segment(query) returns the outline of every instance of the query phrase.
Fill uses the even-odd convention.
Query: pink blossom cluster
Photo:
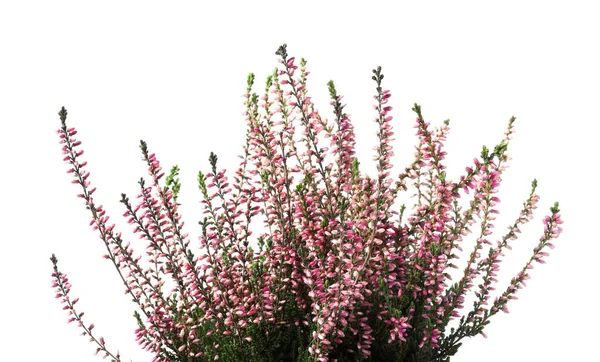
[[[333,82],[328,83],[334,114],[333,122],[321,116],[308,93],[306,61],[288,57],[285,44],[277,52],[281,65],[268,79],[262,97],[252,91],[254,76],[250,74],[245,95],[247,134],[240,165],[231,181],[217,166],[217,156],[210,154],[211,173],[197,175],[204,209],[199,244],[192,245],[179,214],[177,166],[166,177],[156,156],[150,153],[144,140],[140,146],[151,179],[139,180],[140,192],[134,203],[123,193],[124,217],[146,245],[145,260],[134,249],[138,242],[125,242],[93,195],[75,129],[66,127],[66,109],[59,111],[62,126],[58,131],[73,182],[83,187],[80,195],[92,216],[90,224],[106,245],[106,258],[114,264],[127,292],[138,306],[136,337],[143,349],[153,353],[153,361],[264,360],[306,361],[352,360],[445,361],[455,354],[463,338],[482,334],[492,315],[507,310],[507,302],[524,286],[534,262],[545,263],[546,249],[561,232],[558,203],[544,220],[544,232],[529,261],[501,295],[490,301],[501,259],[537,206],[536,180],[517,220],[499,240],[491,238],[500,200],[496,195],[508,160],[507,147],[514,131],[512,117],[505,138],[491,151],[485,147],[457,183],[447,179],[443,148],[449,129],[449,121],[434,130],[423,118],[420,107],[415,104],[417,144],[414,161],[393,179],[391,175],[394,137],[389,90],[383,90],[381,67],[373,71],[378,144],[375,148],[376,178],[361,173],[355,153],[355,132]],[[54,254],[53,288],[66,309],[104,356],[120,362],[120,355],[108,351],[103,337],[96,338],[75,309],[67,276],[59,271]],[[454,268],[466,236],[475,232],[477,238],[460,279],[452,284],[449,271]],[[398,193],[409,190],[414,185],[415,206],[404,222],[405,205],[397,208]],[[262,221],[265,232],[254,238],[251,227],[254,220]],[[460,315],[470,291],[476,299],[470,312]],[[473,196],[468,205],[459,205],[460,194]],[[258,241],[259,251],[249,244]]]

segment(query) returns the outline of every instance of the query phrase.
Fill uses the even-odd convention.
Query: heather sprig
[[[53,265],[54,272],[52,274],[53,279],[52,286],[56,292],[55,298],[61,299],[61,303],[64,304],[63,310],[67,310],[70,317],[67,322],[70,323],[76,321],[79,327],[83,329],[82,336],[90,336],[90,341],[98,345],[95,354],[102,352],[104,353],[103,359],[110,357],[112,362],[121,362],[119,351],[114,356],[106,347],[106,343],[103,337],[96,338],[92,332],[95,326],[94,324],[86,325],[83,321],[84,312],[78,313],[75,308],[75,304],[79,301],[79,298],[71,299],[69,295],[70,294],[71,286],[67,276],[63,273],[59,271],[57,266],[58,260],[54,254],[50,258]]]
[[[151,182],[140,178],[136,204],[123,193],[124,216],[137,236],[146,241],[145,260],[109,224],[103,208],[94,202],[91,185],[74,128],[66,128],[66,109],[60,110],[61,127],[58,131],[73,182],[82,186],[85,204],[92,214],[91,226],[98,231],[107,248],[106,256],[115,266],[126,290],[138,307],[136,337],[142,348],[152,353],[155,361],[352,361],[357,360],[447,361],[457,352],[463,338],[479,335],[495,313],[508,310],[507,304],[524,285],[535,262],[542,263],[562,229],[558,203],[544,220],[544,232],[530,259],[502,294],[489,305],[502,258],[523,225],[531,220],[538,201],[536,181],[516,221],[499,241],[492,238],[499,199],[496,195],[509,157],[508,147],[514,131],[514,117],[510,119],[504,139],[490,151],[486,146],[456,183],[446,175],[444,143],[450,129],[448,120],[435,129],[424,119],[420,105],[414,105],[417,142],[413,161],[394,180],[391,176],[394,134],[390,91],[383,88],[382,67],[374,69],[377,140],[374,158],[378,175],[374,178],[360,172],[353,125],[333,81],[327,84],[334,116],[332,122],[320,114],[307,91],[307,60],[290,57],[285,44],[277,50],[281,65],[267,78],[262,97],[252,91],[256,77],[249,75],[244,99],[247,130],[240,164],[231,181],[218,165],[217,155],[210,153],[210,173],[199,172],[197,180],[203,207],[199,244],[191,243],[179,213],[179,166],[174,166],[165,180],[160,163],[144,141],[139,143]],[[72,317],[97,346],[98,351],[118,362],[120,357],[107,351],[103,338],[96,339],[82,321],[69,297],[70,287],[53,254],[53,286]],[[451,284],[450,269],[455,269],[466,236],[475,232],[476,239],[459,280]],[[399,193],[407,190],[413,185],[415,203],[412,210],[396,205]],[[476,297],[471,310],[460,315],[471,292]],[[265,231],[254,237],[251,227],[261,220]],[[473,195],[468,205],[460,204],[459,197]],[[456,319],[457,327],[448,327]]]

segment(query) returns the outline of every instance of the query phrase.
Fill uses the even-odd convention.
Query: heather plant
[[[73,182],[82,186],[81,197],[92,216],[90,224],[106,245],[106,258],[114,264],[126,291],[137,305],[135,335],[142,348],[152,353],[154,361],[363,361],[448,362],[465,338],[482,334],[491,317],[507,308],[507,304],[524,285],[535,262],[541,264],[561,231],[558,202],[543,220],[543,232],[528,262],[501,294],[491,299],[502,258],[537,206],[536,180],[516,220],[500,238],[491,238],[499,200],[496,195],[509,157],[507,150],[514,131],[514,117],[510,119],[504,139],[490,151],[486,146],[456,183],[446,176],[443,146],[449,131],[449,121],[434,129],[424,120],[420,107],[415,103],[417,144],[413,162],[392,179],[393,139],[390,91],[383,88],[381,67],[373,70],[378,144],[374,151],[378,174],[373,178],[361,172],[355,153],[355,132],[333,82],[328,82],[334,121],[321,117],[307,92],[306,61],[289,57],[285,44],[277,50],[281,65],[268,77],[262,97],[252,91],[255,76],[249,75],[245,101],[247,131],[240,164],[231,181],[217,165],[217,156],[210,153],[210,173],[199,172],[197,179],[203,206],[199,243],[191,243],[179,213],[179,168],[175,165],[166,177],[159,162],[143,140],[140,146],[151,180],[140,179],[135,202],[121,194],[124,213],[135,234],[146,241],[145,258],[134,251],[135,245],[125,241],[95,199],[75,129],[66,127],[67,110],[61,108],[59,136]],[[119,362],[123,357],[109,350],[103,337],[97,337],[76,306],[67,276],[59,270],[53,254],[53,288],[71,317],[104,356]],[[456,282],[450,279],[466,236],[474,233],[475,243]],[[399,195],[411,186],[415,203],[410,209],[397,203]],[[250,226],[261,221],[264,231],[255,238]],[[460,314],[467,297],[475,299],[470,311]],[[468,203],[458,203],[461,196],[471,195]]]

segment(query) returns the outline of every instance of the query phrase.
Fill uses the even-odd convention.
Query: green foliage
[[[173,199],[176,203],[181,186],[181,185],[178,177],[180,169],[177,165],[176,165],[172,167],[172,168],[169,175],[167,177],[165,181],[165,186],[172,191],[173,195]]]

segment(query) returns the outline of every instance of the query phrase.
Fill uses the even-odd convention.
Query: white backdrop
[[[308,58],[309,90],[322,114],[331,116],[325,83],[333,78],[356,127],[359,156],[372,176],[376,166],[369,161],[375,141],[371,70],[381,64],[385,73],[384,88],[391,89],[396,143],[395,174],[411,160],[414,137],[412,103],[422,104],[425,118],[435,125],[450,117],[451,132],[447,142],[449,175],[456,179],[484,144],[492,147],[501,139],[510,116],[517,116],[516,132],[509,151],[513,158],[500,191],[500,216],[495,224],[499,236],[516,217],[535,177],[539,180],[540,208],[502,264],[499,291],[527,260],[542,231],[542,218],[556,199],[561,203],[565,229],[545,265],[537,265],[527,286],[509,306],[511,313],[497,315],[485,331],[489,337],[466,340],[454,361],[596,361],[598,281],[597,185],[600,60],[598,49],[599,24],[593,2],[503,1],[494,6],[480,2],[429,2],[417,5],[399,5],[394,2],[292,2],[242,1],[203,5],[199,2],[113,1],[93,2],[73,1],[7,1],[0,3],[0,151],[2,167],[0,206],[1,278],[0,361],[100,361],[92,355],[95,348],[70,324],[50,285],[50,254],[57,253],[62,271],[69,276],[80,307],[111,347],[119,348],[126,360],[151,361],[134,340],[133,307],[109,261],[102,259],[104,245],[88,225],[89,215],[76,195],[80,190],[70,183],[55,132],[60,123],[56,112],[64,105],[69,111],[68,123],[79,130],[93,185],[99,187],[94,199],[105,206],[120,231],[129,230],[121,215],[120,192],[136,197],[138,177],[146,176],[138,146],[143,138],[166,169],[177,163],[181,168],[183,215],[190,236],[199,236],[200,197],[195,180],[198,170],[209,171],[208,153],[217,152],[221,167],[234,171],[245,134],[242,99],[248,72],[257,73],[257,91],[276,64],[275,49],[285,42],[291,55]]]

